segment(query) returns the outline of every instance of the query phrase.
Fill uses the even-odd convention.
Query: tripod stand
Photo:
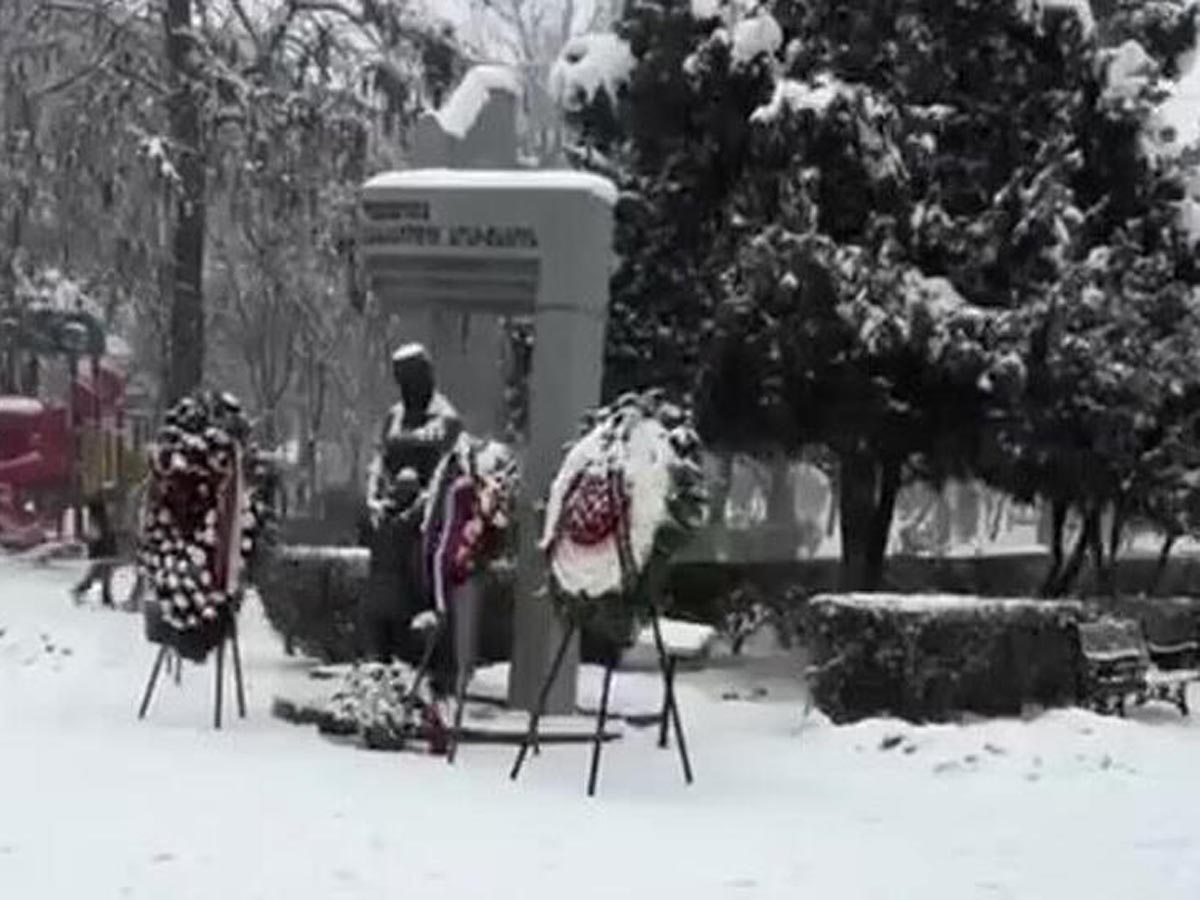
[[[648,579],[636,571],[630,543],[628,518],[626,513],[619,513],[615,527],[615,538],[620,577],[620,595],[611,602],[631,607],[640,593],[647,596],[660,672],[662,676],[664,693],[658,746],[665,749],[669,744],[669,732],[674,730],[685,782],[690,785],[694,780],[674,688],[675,664],[667,653],[653,591],[647,588]],[[509,777],[514,780],[518,777],[531,747],[539,753],[538,730],[552,686],[564,661],[570,643],[579,627],[578,616],[571,618],[541,688],[528,727]],[[607,655],[587,786],[588,795],[593,796],[596,790],[612,680],[619,656],[615,650]],[[620,473],[611,469],[607,475],[612,509],[623,509],[618,497]]]
[[[246,705],[240,651],[237,635],[237,619],[232,617],[225,636],[216,646],[215,674],[214,729],[220,730],[222,726],[222,712],[224,688],[224,659],[225,645],[229,645],[233,661],[234,677],[239,717],[246,718]],[[138,712],[138,720],[146,718],[164,664],[174,663],[176,684],[181,681],[182,658],[176,651],[172,660],[173,649],[163,642],[154,661]]]
[[[658,743],[660,748],[668,748],[670,741],[670,732],[674,732],[685,782],[690,785],[694,779],[674,686],[674,661],[667,653],[662,637],[658,611],[652,607],[651,617],[660,672],[663,683],[663,702]],[[536,753],[540,752],[539,728],[551,687],[560,670],[568,648],[578,628],[574,622],[566,628],[550,668],[542,684],[536,704],[531,714],[528,730],[522,741],[509,777],[514,780],[518,778],[531,748]],[[592,753],[587,785],[588,796],[594,796],[597,787],[605,727],[608,719],[612,679],[618,661],[611,656],[605,665],[600,702],[592,745]]]
[[[461,736],[466,700],[466,693],[477,654],[477,636],[474,629],[474,617],[478,615],[478,586],[468,582],[453,593],[453,607],[449,616],[439,616],[436,625],[426,631],[426,644],[411,685],[404,698],[406,715],[419,704],[419,691],[432,666],[436,649],[448,633],[454,644],[454,701],[453,723],[446,737],[446,757],[449,764],[454,764]]]

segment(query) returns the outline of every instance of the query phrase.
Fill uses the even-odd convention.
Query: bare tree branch
[[[30,95],[34,100],[55,94],[68,89],[79,82],[105,67],[109,60],[116,51],[118,41],[121,36],[121,30],[113,28],[102,46],[93,59],[83,65],[80,69],[65,76],[46,86],[34,91]]]
[[[368,15],[356,13],[345,5],[334,0],[293,0],[292,5],[299,12],[322,13],[328,13],[336,15],[355,25],[363,26],[369,24]]]
[[[262,48],[262,39],[246,10],[244,3],[240,0],[230,0],[233,11],[248,35],[255,45],[256,50],[261,54]]]

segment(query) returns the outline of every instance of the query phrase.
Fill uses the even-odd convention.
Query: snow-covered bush
[[[792,587],[780,593],[769,594],[752,582],[746,581],[729,591],[720,600],[720,618],[717,624],[718,630],[729,644],[732,655],[740,655],[747,642],[766,629],[773,631],[777,646],[783,648],[793,648],[801,636],[803,612],[808,596],[804,588]]]
[[[351,661],[357,656],[356,618],[357,600],[366,587],[369,555],[365,547],[283,546],[273,555],[260,580],[258,592],[269,623],[288,645],[304,654],[328,663]]]
[[[362,547],[308,546],[285,546],[272,553],[257,587],[269,623],[282,639],[301,653],[328,663],[351,662],[362,654],[357,617],[358,600],[367,587],[369,551]],[[481,620],[479,625],[481,662],[507,659],[511,649],[514,572],[510,566],[495,563],[485,571],[482,580]]]
[[[604,169],[622,188],[605,373],[610,392],[646,382],[693,388],[703,437],[714,447],[751,453],[818,446],[840,466],[847,586],[879,588],[894,498],[900,485],[972,474],[1022,498],[1064,503],[1092,518],[1100,505],[1144,506],[1147,493],[1122,459],[1091,451],[1110,435],[1148,437],[1136,454],[1161,469],[1156,439],[1190,416],[1146,401],[1128,405],[1149,427],[1112,426],[1104,391],[1114,371],[1109,356],[1131,354],[1129,388],[1178,381],[1192,398],[1191,379],[1161,378],[1168,343],[1125,301],[1139,270],[1162,263],[1169,276],[1144,293],[1147,312],[1176,307],[1172,295],[1200,278],[1192,258],[1200,225],[1200,186],[1184,192],[1171,171],[1200,128],[1192,103],[1200,78],[1194,59],[1196,6],[1188,0],[977,0],[835,4],[699,0],[630,4],[615,27],[636,60],[615,110],[604,101],[570,115],[584,145],[575,158]],[[1093,373],[1075,390],[1040,350],[1090,303],[1104,320],[1072,336]],[[1128,245],[1099,302],[1074,296],[1090,252]],[[790,247],[827,248],[802,267],[782,266]]]
[[[804,628],[816,664],[811,684],[816,706],[838,723],[887,714],[916,722],[949,720],[961,714],[1017,715],[1027,703],[1050,705],[1075,702],[1078,695],[1078,640],[1075,625],[1085,613],[1079,603],[1024,600],[998,600],[959,595],[850,594],[817,596],[808,604]]]

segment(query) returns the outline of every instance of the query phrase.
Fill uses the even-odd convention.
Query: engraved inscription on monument
[[[376,224],[368,229],[366,243],[427,247],[474,248],[537,250],[539,245],[536,229],[525,225],[501,225],[478,223],[446,224],[431,222],[431,205],[424,201],[407,200],[403,201],[374,201],[363,204],[367,220]]]

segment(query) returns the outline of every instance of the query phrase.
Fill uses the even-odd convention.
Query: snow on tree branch
[[[819,73],[807,82],[784,78],[777,81],[771,101],[757,108],[751,115],[751,121],[759,124],[776,121],[786,113],[797,113],[801,111],[825,113],[834,102],[848,93],[848,86],[830,73]]]
[[[1047,14],[1053,13],[1074,15],[1085,37],[1091,37],[1096,32],[1096,20],[1089,0],[1019,0],[1019,8],[1024,19],[1039,28],[1043,27]]]
[[[617,35],[610,33],[594,33],[573,38],[564,48],[550,72],[550,87],[552,95],[561,107],[569,111],[576,111],[590,103],[602,92],[615,104],[621,86],[627,82],[634,65],[634,58],[628,44]]]
[[[731,50],[732,58],[735,65],[749,65],[761,56],[773,57],[783,46],[783,31],[777,20],[768,12],[763,11],[752,17],[743,19],[735,24],[732,29]]]

